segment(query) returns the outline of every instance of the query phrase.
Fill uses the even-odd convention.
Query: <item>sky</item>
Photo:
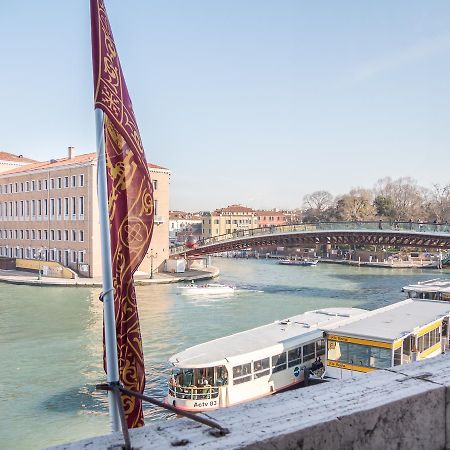
[[[450,3],[446,0],[351,1],[253,0],[105,0],[108,13],[148,160],[171,170],[171,210],[209,210],[236,203],[256,208],[300,208],[304,194],[323,189],[337,195],[356,187],[372,187],[379,178],[410,176],[426,187],[450,182]],[[66,156],[68,146],[75,146],[78,154],[95,151],[89,7],[89,0],[22,0],[18,2],[0,2],[0,150],[42,160]]]

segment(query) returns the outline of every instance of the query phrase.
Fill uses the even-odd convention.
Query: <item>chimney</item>
[[[73,159],[75,155],[75,148],[73,147],[68,147],[68,159]]]

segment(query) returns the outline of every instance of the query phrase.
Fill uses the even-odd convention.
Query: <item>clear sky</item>
[[[371,187],[379,177],[412,176],[425,186],[450,181],[450,2],[446,0],[308,1],[268,0],[105,0],[148,159],[172,170],[171,209],[206,210],[237,202],[254,207],[300,207],[304,194],[323,188],[337,195],[357,186]],[[67,146],[75,146],[78,153],[95,151],[89,9],[89,0],[25,0],[0,2],[0,149],[41,160],[65,156]]]

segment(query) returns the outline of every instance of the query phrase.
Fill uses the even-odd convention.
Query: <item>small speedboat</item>
[[[219,284],[217,283],[210,283],[212,284],[197,285],[193,284],[179,287],[182,295],[195,295],[193,296],[202,295],[223,295],[228,294],[226,295],[234,294],[235,290],[233,286]]]
[[[277,263],[281,265],[300,266],[316,266],[318,262],[317,260],[296,260],[285,259],[277,261],[279,262]]]

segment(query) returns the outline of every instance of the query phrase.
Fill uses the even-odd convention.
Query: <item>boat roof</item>
[[[355,337],[371,340],[392,342],[413,333],[438,320],[450,314],[450,306],[449,302],[444,301],[408,299],[403,301],[366,313],[350,323],[334,326],[329,326],[325,328],[328,335],[333,334],[342,336]]]
[[[239,364],[251,361],[250,353],[254,360],[282,352],[285,348],[291,344],[293,339],[306,343],[321,336],[325,325],[334,325],[352,320],[368,311],[356,308],[325,308],[319,310],[309,311],[289,318],[224,337],[194,346],[172,356],[169,361],[175,366],[183,368],[209,367],[232,363],[239,358]],[[248,361],[241,360],[245,355],[249,355]]]
[[[432,280],[422,281],[415,284],[404,286],[402,290],[405,291],[428,292],[443,292],[450,293],[450,279],[437,278]]]

